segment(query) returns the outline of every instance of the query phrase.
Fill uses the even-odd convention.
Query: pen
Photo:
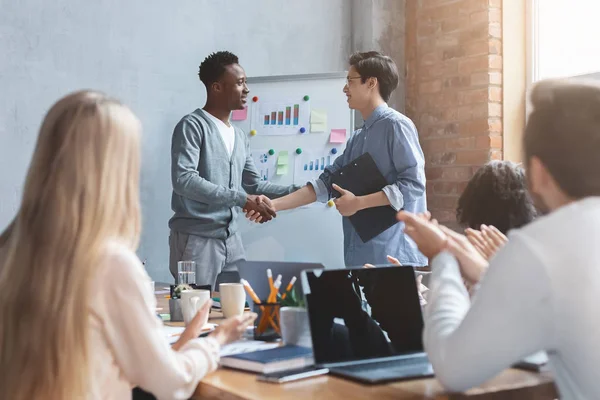
[[[272,292],[273,288],[273,278],[271,269],[267,269],[267,272],[266,270],[269,286],[269,287]]]
[[[282,296],[281,300],[283,301],[287,296],[287,295],[291,290],[296,280],[296,278],[297,277],[293,276],[288,285],[286,289],[286,290]]]
[[[261,302],[260,300],[250,285],[249,282],[244,279],[242,279],[241,278],[240,283],[242,283],[247,292],[253,301],[257,304],[261,304]]]
[[[279,327],[274,323],[273,316],[269,310],[262,308],[263,314],[261,320],[258,325],[259,332],[264,332],[268,323],[270,323],[279,334]],[[267,303],[274,303],[276,300],[277,294],[281,284],[281,276],[279,276],[274,284],[274,289],[267,300]]]
[[[277,294],[278,294],[281,283],[282,276],[278,275],[277,279],[276,279],[270,294],[267,301],[269,303],[275,302],[277,298]]]
[[[240,281],[253,301],[260,306],[261,302],[260,300],[250,285],[249,282],[244,279],[241,279]],[[264,308],[261,304],[260,308],[263,312],[261,321],[259,323],[259,332],[262,332],[263,329],[264,331],[264,326],[261,331],[260,326],[265,324],[262,322],[265,321],[265,318],[268,318],[268,323],[269,323],[277,330],[276,326],[273,321],[271,317],[264,312]]]

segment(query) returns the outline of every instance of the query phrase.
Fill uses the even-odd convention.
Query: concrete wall
[[[198,65],[209,52],[226,49],[238,55],[249,76],[340,71],[347,69],[347,58],[351,51],[377,49],[391,55],[399,65],[402,81],[389,104],[404,111],[404,0],[313,0],[293,1],[269,0],[245,1],[179,0],[176,6],[162,1],[118,0],[100,0],[95,2],[26,0],[17,1],[0,0],[0,153],[0,230],[14,217],[20,200],[22,186],[42,118],[53,102],[70,91],[83,88],[99,89],[118,97],[133,108],[144,124],[142,181],[143,231],[139,256],[147,261],[148,271],[156,281],[170,279],[168,271],[167,222],[171,215],[170,204],[171,191],[169,149],[172,130],[181,116],[204,104],[205,92],[197,77]]]
[[[405,76],[406,72],[405,61],[405,0],[352,0],[352,51],[378,50],[393,58],[399,68],[400,80],[398,88],[392,95],[389,105],[403,113],[405,108]]]
[[[304,0],[300,2],[275,0],[245,1],[180,0],[176,2],[130,0],[126,1],[108,0],[85,2],[70,0],[24,0],[18,1],[0,0],[0,160],[0,230],[14,217],[20,200],[22,186],[42,118],[52,103],[69,91],[82,88],[100,89],[120,98],[134,109],[144,124],[142,185],[143,233],[139,256],[147,261],[148,272],[157,280],[168,280],[167,222],[171,215],[170,204],[171,191],[169,149],[172,130],[180,117],[205,103],[204,88],[197,78],[198,65],[209,52],[227,49],[237,54],[248,75],[261,75],[330,72],[344,70],[350,49],[350,3],[345,0]]]

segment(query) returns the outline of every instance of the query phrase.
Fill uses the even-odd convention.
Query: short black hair
[[[226,66],[239,63],[238,57],[234,54],[228,51],[221,51],[213,53],[206,57],[199,67],[199,77],[206,87],[207,91],[208,91],[211,84],[217,81],[221,78],[225,71]]]
[[[504,233],[512,229],[526,225],[536,217],[537,211],[527,189],[526,172],[518,165],[509,161],[492,161],[478,169],[459,198],[456,212],[457,220],[462,226],[478,230],[482,224],[495,226],[499,230]]]
[[[367,79],[373,77],[377,78],[379,86],[379,92],[383,100],[388,102],[392,93],[397,87],[399,83],[399,75],[397,67],[394,61],[390,57],[386,56],[379,52],[375,51],[357,52],[351,55],[348,63],[355,68],[362,78],[362,83],[365,83]]]

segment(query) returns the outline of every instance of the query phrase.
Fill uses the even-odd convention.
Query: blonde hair
[[[26,399],[72,399],[85,397],[89,371],[88,356],[89,293],[103,247],[110,238],[122,241],[133,250],[138,246],[140,230],[139,182],[140,123],[128,108],[98,92],[80,91],[69,95],[60,100],[50,109],[43,122],[25,184],[22,201],[15,219],[0,237],[0,243],[3,262],[0,266],[0,322],[0,398],[13,400]]]

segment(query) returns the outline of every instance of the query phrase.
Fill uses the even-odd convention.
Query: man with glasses
[[[397,210],[403,209],[415,213],[426,212],[424,157],[419,142],[416,127],[409,118],[389,107],[386,103],[398,85],[399,78],[397,67],[392,59],[376,51],[352,54],[349,61],[350,68],[344,88],[349,107],[360,112],[365,122],[363,127],[355,131],[348,141],[345,151],[337,158],[332,166],[326,168],[322,175],[297,191],[273,201],[273,207],[278,211],[296,208],[316,201],[327,202],[332,196],[333,189],[342,194],[335,202],[337,209],[343,217],[344,247],[345,265],[350,266],[359,266],[367,263],[384,264],[388,262],[386,256],[390,255],[398,259],[402,265],[427,266],[427,260],[403,232],[403,224],[396,224],[366,243],[361,240],[348,218],[363,209],[390,205]],[[389,184],[380,191],[366,196],[358,196],[331,183],[332,174],[356,158],[369,152]],[[248,212],[247,217],[252,218],[253,212]]]

